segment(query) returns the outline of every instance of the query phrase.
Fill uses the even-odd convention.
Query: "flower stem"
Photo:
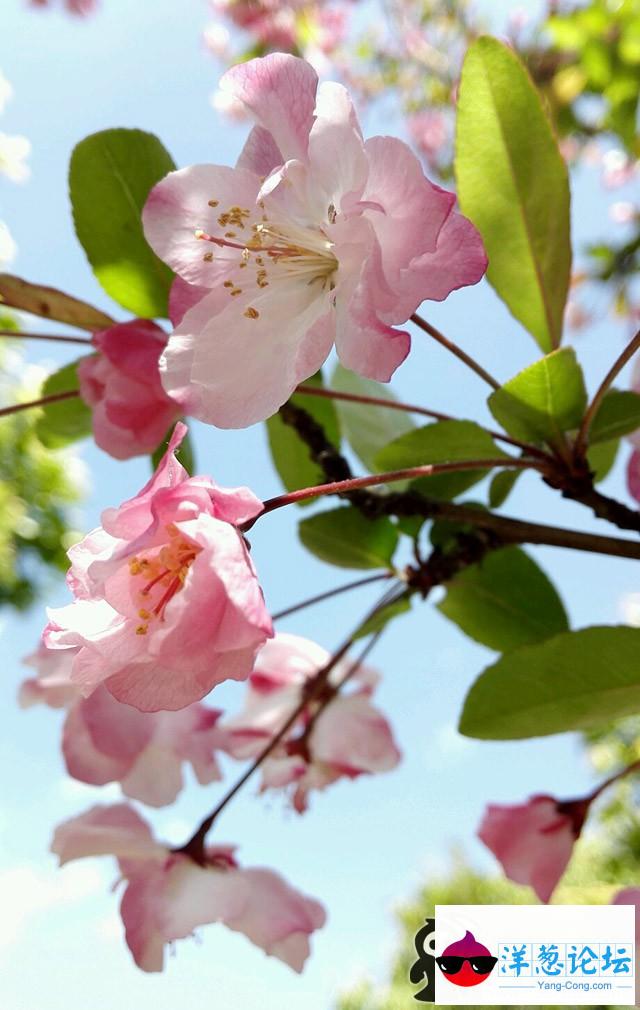
[[[587,446],[590,428],[604,397],[620,371],[640,347],[640,329],[636,334],[615,361],[603,379],[586,411],[576,438],[574,450],[576,458],[581,458]]]
[[[30,339],[90,345],[92,344],[92,338],[72,335],[54,335],[43,333],[37,333],[7,330],[0,330],[0,338]]]
[[[194,834],[184,846],[173,851],[185,853],[199,863],[204,862],[203,855],[204,841],[208,832],[219,815],[274,750],[310,703],[320,693],[333,669],[343,658],[352,645],[361,629],[383,609],[395,600],[396,594],[388,590],[331,657],[325,666],[320,669],[302,692],[301,700],[278,731],[269,741],[247,769],[227,792],[211,813],[204,819]],[[350,670],[350,675],[360,664],[372,646],[371,642]],[[375,642],[379,637],[379,631],[374,636]],[[403,587],[402,594],[406,591]]]
[[[392,483],[398,481],[447,473],[471,470],[484,470],[502,467],[521,469],[533,468],[543,469],[543,465],[531,460],[501,457],[493,459],[483,459],[425,465],[361,477],[356,477],[305,488],[272,498],[265,501],[263,510],[257,518],[278,508],[307,499],[328,495],[348,493],[363,488]]]
[[[17,404],[2,408],[0,408],[0,417],[10,415],[25,410],[72,398],[80,396],[78,389],[54,394],[50,394],[39,399]]]
[[[395,573],[391,571],[387,571],[373,575],[357,580],[351,582],[306,599],[297,604],[287,608],[272,615],[272,619],[275,621],[297,612],[310,606],[346,592],[369,584],[391,578]]]
[[[434,339],[465,364],[495,390],[500,389],[500,383],[477,362],[461,348],[415,312],[410,318],[415,324]]]
[[[640,770],[640,759],[625,768],[611,776],[598,786],[589,796],[589,803],[593,802],[596,798],[610,786],[621,779]]]
[[[439,421],[455,421],[460,419],[444,413],[416,405],[403,403],[403,402],[359,394],[344,392],[326,388],[301,384],[295,390],[296,394],[309,395],[324,398],[377,406],[394,410],[423,415]],[[524,450],[530,454],[542,458],[549,458],[547,453],[535,446],[526,443],[500,432],[485,428],[488,433],[494,438]]]

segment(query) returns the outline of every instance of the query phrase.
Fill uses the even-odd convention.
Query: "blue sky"
[[[573,796],[591,780],[577,737],[566,736],[517,744],[480,744],[458,738],[454,726],[466,688],[493,655],[466,639],[432,607],[416,605],[412,614],[396,622],[375,651],[375,664],[384,674],[379,701],[391,718],[406,759],[394,774],[338,785],[315,799],[306,817],[293,817],[277,800],[257,800],[251,785],[219,822],[217,839],[238,843],[243,863],[270,865],[328,906],[329,924],[314,940],[314,954],[301,978],[219,925],[202,929],[201,943],[182,941],[162,977],[145,976],[134,968],[121,938],[116,899],[108,890],[117,873],[108,858],[57,869],[47,849],[53,825],[96,802],[116,799],[117,788],[92,789],[66,779],[59,751],[60,715],[46,710],[18,711],[14,692],[24,673],[19,658],[33,649],[44,621],[41,610],[2,622],[3,675],[0,681],[0,760],[4,800],[0,818],[0,1002],[3,1010],[110,1010],[122,1005],[161,1010],[254,1006],[274,1010],[293,1004],[309,1010],[330,1010],[335,993],[365,972],[383,974],[395,934],[391,911],[430,872],[442,872],[453,844],[462,844],[475,864],[491,867],[492,861],[473,836],[486,800],[514,801],[538,790]],[[247,130],[219,120],[207,101],[216,84],[217,70],[200,38],[208,14],[205,2],[103,0],[100,14],[84,23],[51,13],[26,12],[22,0],[3,0],[0,15],[0,66],[16,90],[2,122],[3,131],[27,134],[33,144],[32,181],[20,189],[0,180],[0,208],[20,248],[14,270],[29,279],[55,285],[111,310],[74,237],[66,193],[66,168],[73,145],[88,133],[111,126],[139,127],[158,133],[180,166],[203,161],[233,163]],[[500,377],[507,378],[536,356],[536,347],[484,283],[425,310],[428,317]],[[306,555],[296,541],[297,511],[288,508],[259,523],[252,535],[254,556],[269,604],[274,610],[349,578]],[[532,552],[556,581],[575,627],[617,621],[620,596],[637,588],[631,563],[542,548]],[[482,383],[420,333],[393,386],[402,398],[461,416],[487,419]],[[227,433],[194,425],[199,470],[228,485],[247,483],[264,498],[281,490],[268,458],[263,427]],[[84,529],[97,525],[101,509],[132,495],[148,478],[148,463],[143,459],[120,465],[87,443],[81,453],[90,473],[91,489],[80,516]],[[281,625],[333,648],[375,597],[375,586],[296,616]],[[585,510],[564,501],[526,474],[509,503],[508,513],[593,531],[601,527]],[[161,836],[180,843],[216,801],[221,787],[196,788],[192,782],[175,807],[149,816]],[[607,229],[606,204],[594,173],[581,172],[573,200],[576,244]],[[592,389],[622,345],[623,330],[604,322],[576,341]],[[28,348],[30,360],[53,367],[75,355],[41,344]],[[221,688],[214,700],[231,708],[239,704],[240,690]],[[394,123],[365,119],[366,132],[398,132]],[[621,462],[607,484],[611,493],[624,495]],[[51,605],[67,602],[66,588],[52,589]]]

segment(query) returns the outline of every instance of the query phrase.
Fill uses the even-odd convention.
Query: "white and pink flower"
[[[318,696],[304,708],[299,717],[262,765],[262,789],[290,788],[294,808],[300,813],[307,809],[309,791],[321,789],[343,777],[354,778],[361,775],[390,771],[399,763],[400,755],[387,720],[370,700],[378,678],[372,669],[360,666],[349,679],[354,690],[335,693],[335,689],[350,670],[350,661],[344,660],[334,666],[329,678],[328,697]],[[281,729],[303,699],[303,693],[317,673],[327,665],[331,656],[316,643],[294,635],[282,633],[266,644],[258,654],[242,713],[223,724],[228,736],[226,746],[229,753],[239,759],[255,758]]]
[[[148,972],[159,972],[163,969],[165,945],[192,935],[197,927],[210,923],[221,922],[231,929],[242,933],[257,946],[300,973],[310,952],[309,936],[326,922],[325,911],[319,903],[295,890],[276,873],[266,868],[240,868],[235,858],[233,846],[219,845],[205,848],[201,865],[183,853],[173,851],[155,841],[146,822],[127,804],[98,806],[60,825],[54,834],[52,849],[62,865],[71,860],[88,856],[111,855],[116,857],[126,885],[120,907],[127,942],[137,966]]]
[[[141,712],[116,700],[102,685],[87,698],[83,698],[78,687],[70,679],[73,662],[78,648],[53,650],[41,645],[40,650],[23,661],[38,668],[38,676],[24,681],[20,688],[19,701],[22,707],[30,707],[39,703],[68,710],[62,734],[62,751],[68,775],[80,781],[99,786],[118,781],[124,795],[155,807],[171,804],[183,788],[183,763],[190,763],[199,783],[205,785],[222,778],[216,752],[224,748],[226,734],[217,726],[222,712],[197,703],[175,712]]]
[[[116,699],[144,711],[182,709],[204,697],[217,684],[226,679],[243,680],[250,674],[257,651],[274,632],[246,543],[237,525],[259,514],[263,504],[246,488],[229,489],[218,487],[205,477],[190,478],[173,454],[187,430],[180,422],[154,475],[140,493],[117,509],[103,511],[102,524],[69,551],[71,566],[67,579],[76,601],[67,607],[49,611],[50,622],[42,636],[48,649],[77,648],[69,677],[86,698],[102,683]]]
[[[523,804],[510,806],[488,805],[477,835],[499,860],[507,877],[517,883],[530,886],[542,902],[548,902],[557,884],[565,871],[582,828],[592,797],[570,801],[560,801],[549,795],[535,795]]]
[[[92,409],[93,432],[97,445],[117,460],[154,452],[182,412],[180,405],[165,392],[160,379],[159,360],[167,340],[167,334],[152,321],[137,319],[93,334],[93,343],[99,353],[82,359],[78,368],[81,397]]]
[[[301,59],[278,53],[233,67],[221,80],[221,89],[243,102],[256,121],[235,169],[203,164],[171,173],[153,189],[143,213],[144,231],[153,249],[194,289],[191,307],[173,333],[160,362],[165,390],[186,405],[188,413],[221,427],[243,427],[272,415],[301,381],[316,372],[335,345],[342,364],[367,377],[387,382],[409,352],[409,334],[394,327],[405,322],[424,299],[443,300],[453,289],[480,281],[487,264],[480,236],[470,222],[454,210],[455,197],[426,180],[418,160],[403,142],[387,136],[364,141],[348,91],[337,83],[319,83],[314,69]]]

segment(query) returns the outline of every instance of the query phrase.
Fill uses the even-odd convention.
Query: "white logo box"
[[[457,985],[436,966],[435,1005],[566,1005],[635,1006],[635,908],[631,905],[437,905],[436,909],[435,954],[437,958],[452,944],[463,939],[467,931],[498,960],[489,977],[478,984],[467,987]]]

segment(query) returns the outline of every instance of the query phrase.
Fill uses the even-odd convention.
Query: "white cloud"
[[[0,871],[0,891],[4,915],[0,916],[0,947],[7,947],[20,941],[24,933],[36,917],[57,906],[76,903],[85,899],[91,894],[103,892],[107,883],[104,869],[95,864],[79,863],[58,871],[52,866],[49,870],[26,862]]]

